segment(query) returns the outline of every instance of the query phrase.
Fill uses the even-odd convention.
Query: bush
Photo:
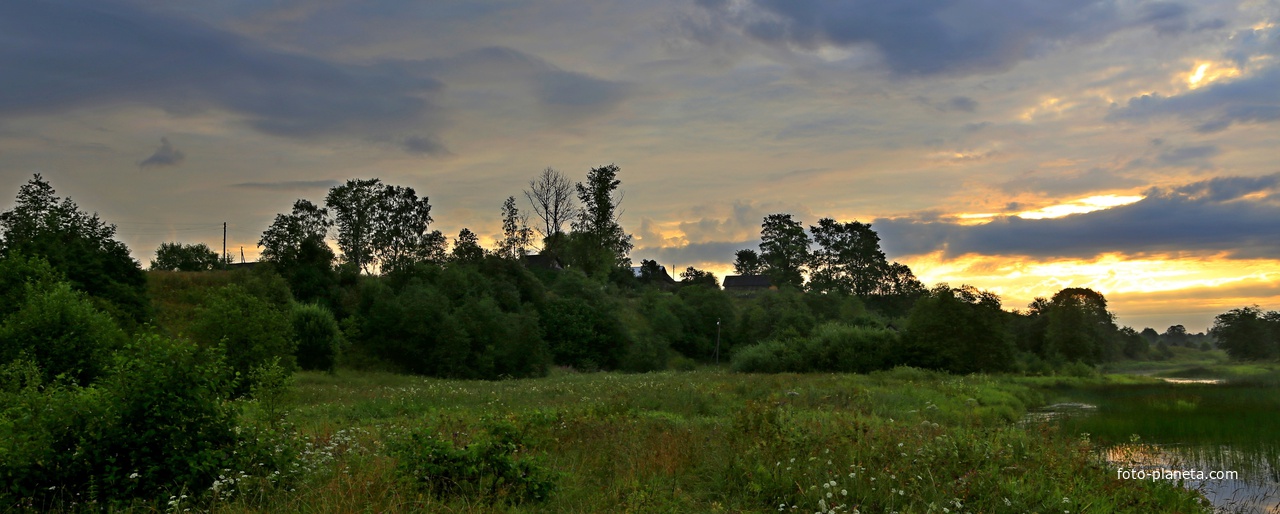
[[[68,283],[59,283],[42,291],[28,285],[28,294],[20,308],[5,318],[0,326],[0,362],[8,362],[26,354],[42,370],[44,382],[53,382],[60,374],[78,385],[87,385],[105,371],[111,352],[122,344],[126,336],[115,324],[110,316],[94,308],[93,303],[82,293],[72,290]]]
[[[298,366],[304,370],[317,370],[333,372],[343,341],[339,326],[332,313],[327,309],[317,304],[296,304],[292,310],[292,322],[293,334],[297,345],[296,358]]]
[[[224,401],[231,387],[219,351],[153,335],[142,335],[117,351],[107,376],[93,385],[43,384],[31,362],[15,361],[0,368],[0,484],[0,511],[15,508],[60,509],[94,501],[107,503],[135,498],[158,499],[168,493],[183,494],[207,490],[223,468],[246,469],[236,462],[262,462],[239,446],[234,405]]]
[[[502,502],[516,504],[528,501],[539,502],[547,500],[555,488],[555,476],[536,458],[530,458],[519,431],[508,423],[496,423],[489,425],[483,437],[461,449],[425,430],[413,431],[406,439],[394,445],[392,452],[398,459],[396,470],[400,476],[439,498],[460,497],[479,500],[488,503]]]
[[[837,323],[830,323],[819,326],[811,337],[769,341],[744,348],[735,353],[732,360],[732,366],[735,371],[772,373],[785,372],[813,372],[817,371],[865,373],[890,366],[890,352],[898,341],[897,334],[887,329],[849,326]]]
[[[240,286],[233,284],[219,289],[209,296],[204,306],[199,309],[193,324],[193,337],[207,347],[220,346],[224,348],[229,373],[241,378],[235,390],[237,396],[245,395],[252,386],[249,376],[252,371],[278,357],[280,366],[290,371],[296,369],[295,350],[289,319],[273,304],[256,297]]]
[[[43,291],[51,288],[60,282],[66,282],[65,277],[51,266],[47,261],[38,257],[28,258],[21,255],[11,255],[6,257],[0,257],[0,321],[23,306],[30,291]]]

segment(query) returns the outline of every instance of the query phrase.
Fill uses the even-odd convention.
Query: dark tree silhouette
[[[543,227],[538,229],[544,239],[562,233],[562,226],[574,216],[576,210],[573,197],[574,188],[570,180],[561,173],[548,166],[538,176],[529,182],[529,189],[525,190],[524,194],[531,204],[537,216],[543,220]]]
[[[810,239],[801,223],[792,219],[791,214],[772,214],[765,217],[762,226],[760,249],[760,259],[765,263],[765,271],[773,280],[775,284],[802,288],[804,284],[804,275],[811,258],[809,249]]]

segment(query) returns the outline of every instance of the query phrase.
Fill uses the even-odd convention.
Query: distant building
[[[777,288],[772,282],[771,277],[764,275],[735,275],[731,276],[726,276],[723,281],[723,287],[726,292],[748,294],[768,290],[776,290]]]
[[[227,263],[226,269],[231,270],[251,270],[256,267],[260,263],[255,261],[256,262]]]
[[[527,268],[535,269],[563,270],[563,265],[559,258],[554,255],[548,254],[530,254],[522,256],[521,261]]]

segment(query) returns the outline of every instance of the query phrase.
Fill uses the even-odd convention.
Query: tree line
[[[430,202],[412,188],[357,178],[330,189],[321,204],[298,198],[289,212],[278,214],[261,238],[264,282],[277,282],[287,301],[260,295],[285,318],[293,305],[304,305],[339,328],[320,356],[298,353],[298,345],[273,344],[287,362],[360,363],[431,375],[477,378],[542,375],[551,366],[642,371],[712,362],[766,342],[780,355],[854,328],[875,331],[880,341],[864,354],[877,356],[849,369],[906,365],[960,372],[1050,370],[1075,361],[1088,365],[1124,358],[1160,358],[1170,345],[1201,346],[1216,339],[1234,358],[1275,358],[1274,314],[1248,307],[1223,314],[1209,335],[1189,334],[1179,325],[1162,333],[1116,326],[1102,293],[1070,287],[1019,310],[1005,311],[998,295],[966,286],[924,286],[905,264],[888,261],[870,224],[823,219],[808,227],[784,212],[763,217],[759,247],[734,254],[737,274],[769,276],[778,289],[744,296],[720,290],[716,276],[690,266],[673,287],[659,281],[656,262],[644,261],[635,273],[630,266],[631,237],[620,224],[620,168],[610,165],[590,169],[584,182],[574,183],[553,168],[542,170],[521,192],[539,221],[533,228],[512,194],[500,206],[503,234],[489,250],[465,227],[451,242],[433,226]],[[152,312],[145,291],[146,278],[108,224],[55,196],[51,186],[38,176],[22,188],[14,208],[0,216],[5,232],[3,252],[42,258],[127,331],[150,321]],[[207,246],[164,243],[157,250],[152,270],[210,270],[221,261]],[[531,265],[525,257],[540,239],[540,253],[556,266]]]

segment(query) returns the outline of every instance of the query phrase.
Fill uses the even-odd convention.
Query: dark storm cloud
[[[149,157],[139,162],[138,165],[141,168],[165,167],[178,166],[185,160],[185,154],[181,151],[176,149],[170,142],[167,137],[161,137],[161,146]]]
[[[824,46],[850,47],[866,45],[879,51],[890,70],[899,75],[969,74],[1004,71],[1020,62],[1063,44],[1097,42],[1122,29],[1151,27],[1161,34],[1179,33],[1191,26],[1187,6],[1172,2],[1150,3],[1130,11],[1109,0],[1046,2],[1039,0],[986,0],[963,2],[955,0],[857,0],[841,2],[822,0],[746,0],[744,8],[730,2],[698,2],[717,17],[720,25],[731,27],[759,41],[780,46],[814,49]]]
[[[335,180],[315,180],[313,181],[288,181],[266,182],[247,182],[234,184],[230,187],[245,189],[251,189],[273,191],[293,191],[323,189],[328,189],[342,184]]]
[[[231,33],[194,21],[152,13],[128,4],[107,1],[77,3],[57,1],[0,1],[0,91],[0,116],[51,114],[89,106],[132,104],[156,106],[178,115],[218,108],[244,116],[249,125],[264,133],[296,138],[335,134],[393,133],[408,127],[436,127],[439,114],[428,98],[442,87],[439,81],[394,64],[351,65],[277,51]]]
[[[1108,119],[1115,121],[1142,121],[1165,117],[1177,117],[1193,122],[1197,131],[1204,133],[1218,132],[1236,123],[1268,123],[1280,120],[1280,66],[1272,66],[1253,75],[1239,79],[1228,79],[1175,96],[1165,96],[1154,94],[1131,98],[1124,107],[1118,107],[1108,115]]]
[[[1178,166],[1182,165],[1203,163],[1207,160],[1220,154],[1222,149],[1215,145],[1193,145],[1189,146],[1174,147],[1163,150],[1157,156],[1157,161],[1161,164],[1171,166]]]
[[[583,73],[563,69],[538,57],[508,47],[485,47],[446,58],[417,61],[405,64],[446,80],[481,84],[485,87],[515,86],[532,95],[541,108],[553,114],[573,116],[591,115],[609,111],[630,97],[634,88],[630,83],[602,79]]]
[[[1005,216],[985,225],[965,226],[936,221],[928,222],[902,218],[876,220],[875,227],[881,236],[887,253],[915,255],[942,250],[949,256],[969,254],[1089,258],[1103,253],[1222,252],[1237,258],[1280,254],[1280,173],[1261,177],[1223,177],[1169,189],[1153,189],[1146,192],[1146,198],[1133,204],[1060,218],[1033,220]]]

